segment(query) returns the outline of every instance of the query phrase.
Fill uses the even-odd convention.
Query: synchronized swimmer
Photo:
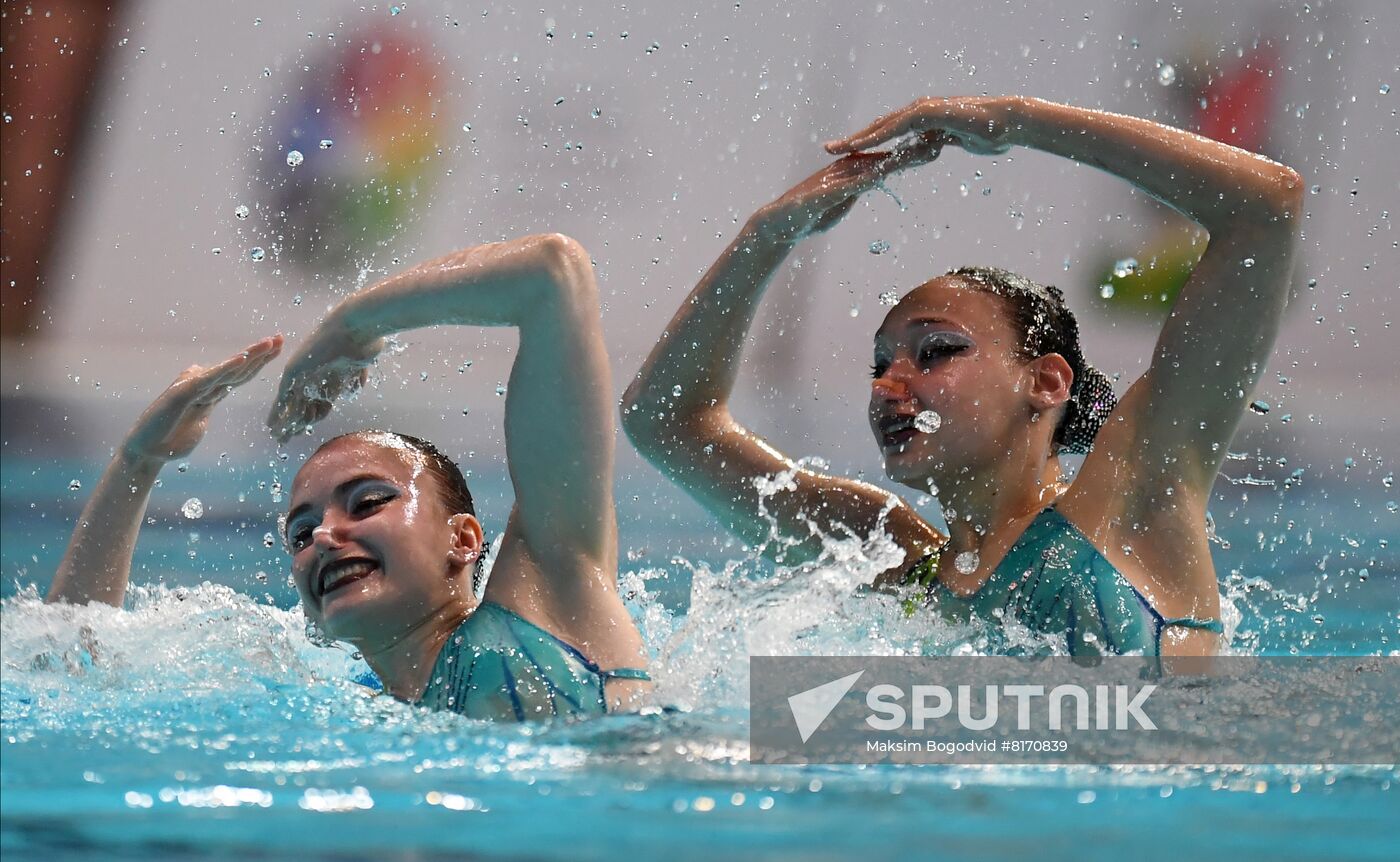
[[[756,212],[678,311],[623,400],[623,427],[638,449],[736,534],[758,543],[768,532],[754,478],[792,469],[797,486],[766,502],[790,564],[814,553],[810,526],[887,532],[906,553],[906,562],[878,577],[877,586],[916,590],[934,614],[1022,621],[1040,631],[1066,635],[1070,653],[1206,654],[1218,648],[1219,594],[1205,531],[1205,508],[1213,480],[1279,328],[1297,239],[1302,184],[1296,172],[1259,156],[1154,122],[1023,98],[923,99],[826,148],[841,158]],[[515,501],[485,590],[476,582],[485,544],[467,484],[457,466],[427,441],[391,431],[365,430],[327,440],[307,459],[294,480],[284,536],[303,610],[315,638],[353,643],[393,697],[475,718],[508,720],[590,716],[638,707],[651,691],[643,641],[618,593],[613,477],[614,417],[596,285],[588,254],[579,244],[557,233],[480,246],[411,268],[346,299],[310,334],[283,373],[268,427],[283,442],[330,414],[336,399],[356,389],[389,333],[436,325],[514,326],[521,335],[505,406],[505,440]],[[891,479],[940,498],[950,531],[946,537],[906,504],[871,485],[799,468],[735,420],[727,407],[748,329],[771,277],[801,239],[830,228],[887,175],[934,160],[947,145],[981,154],[1023,145],[1101,167],[1191,217],[1210,233],[1210,244],[1167,318],[1147,372],[1116,402],[1110,383],[1083,358],[1075,319],[1059,290],[997,268],[965,267],[926,282],[904,296],[876,331],[869,420]],[[47,600],[121,605],[144,512],[159,470],[197,447],[218,401],[259,374],[284,346],[275,335],[212,367],[191,366],[147,409],[121,444],[83,511]],[[1088,456],[1071,483],[1059,456],[1077,451]],[[907,136],[915,142],[888,152],[865,151]]]
[[[642,640],[618,593],[616,521],[612,488],[615,425],[596,285],[589,256],[579,244],[557,233],[476,247],[407,270],[348,298],[328,315],[288,364],[267,424],[282,442],[328,415],[334,400],[364,383],[366,369],[392,332],[443,324],[517,327],[520,339],[505,406],[506,447],[515,500],[485,590],[478,599],[475,576],[484,549],[483,532],[461,471],[430,443],[389,431],[364,431],[329,439],[301,466],[292,487],[285,537],[309,632],[355,646],[392,696],[475,718],[517,720],[556,716],[583,717],[636,706],[650,689]],[[235,387],[252,379],[281,350],[282,338],[274,335],[211,368],[190,367],[146,410],[122,444],[86,506],[47,600],[120,604],[129,578],[132,552],[154,480],[162,465],[189,454],[202,438],[214,405]]]
[[[1257,155],[1155,122],[1024,97],[921,99],[826,147],[842,157],[756,212],[684,302],[624,397],[623,427],[639,451],[737,535],[759,546],[775,525],[786,541],[765,544],[792,565],[816,554],[811,526],[887,532],[904,551],[906,563],[877,577],[877,586],[915,588],[936,614],[1021,622],[1041,632],[1066,635],[1070,653],[1206,654],[1218,648],[1220,598],[1206,533],[1206,508],[1212,484],[1280,327],[1299,233],[1302,184],[1297,172]],[[1076,321],[1059,290],[997,268],[965,267],[932,279],[905,294],[875,333],[868,419],[891,479],[941,500],[950,535],[943,535],[907,504],[868,484],[800,468],[735,419],[728,404],[754,313],[775,272],[802,239],[831,228],[888,175],[936,158],[950,144],[979,155],[1024,146],[1083,162],[1117,175],[1199,223],[1209,234],[1209,245],[1170,311],[1147,370],[1117,403],[1108,381],[1082,355]],[[762,501],[752,478],[791,470],[796,488]],[[1061,453],[1088,453],[1072,483],[1062,470]],[[864,151],[913,135],[917,143],[888,153]]]

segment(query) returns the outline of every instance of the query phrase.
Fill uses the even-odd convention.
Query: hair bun
[[[1063,434],[1063,451],[1075,454],[1085,454],[1091,451],[1095,437],[1116,405],[1117,400],[1110,381],[1102,372],[1085,362],[1082,373],[1077,376],[1072,387],[1065,428]]]

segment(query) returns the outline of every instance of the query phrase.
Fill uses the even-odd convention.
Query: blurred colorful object
[[[373,249],[399,233],[436,181],[432,160],[440,150],[446,128],[441,106],[447,75],[432,44],[416,36],[370,31],[349,40],[318,61],[307,64],[305,80],[289,109],[274,116],[275,146],[264,148],[261,171],[276,194],[276,214],[284,219],[284,231],[276,247],[281,257],[303,265],[336,266],[369,258]]]
[[[1191,76],[1183,85],[1183,95],[1189,97],[1193,116],[1185,126],[1205,136],[1255,152],[1267,151],[1271,121],[1276,109],[1276,72],[1281,66],[1275,50],[1262,44],[1228,70]],[[1100,269],[1102,275],[1094,290],[1104,305],[1113,310],[1159,317],[1170,308],[1205,248],[1205,237],[1195,224],[1178,222],[1159,231],[1143,249],[1131,255],[1105,253]],[[1182,64],[1198,70],[1205,64]],[[1200,80],[1193,87],[1192,78]]]

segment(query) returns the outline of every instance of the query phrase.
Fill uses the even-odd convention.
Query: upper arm
[[[519,322],[519,350],[510,375],[505,408],[505,442],[520,535],[548,577],[575,571],[580,565],[615,573],[616,525],[612,488],[614,441],[611,382],[602,331],[596,284],[587,252],[576,241],[557,235],[544,239],[547,288]]]
[[[1274,205],[1255,210],[1213,230],[1207,250],[1185,284],[1159,336],[1148,371],[1127,392],[1099,434],[1080,474],[1090,484],[1112,484],[1118,492],[1153,491],[1163,485],[1176,486],[1201,499],[1208,495],[1225,452],[1271,352],[1288,299],[1297,235],[1298,197],[1283,189]]]
[[[938,532],[895,495],[867,483],[827,475],[791,461],[756,434],[739,424],[726,408],[717,406],[641,433],[638,419],[624,423],[639,451],[723,523],[730,532],[777,561],[796,565],[816,558],[822,551],[821,536],[853,533],[862,537],[877,529],[885,529],[906,552],[923,552],[942,541]]]

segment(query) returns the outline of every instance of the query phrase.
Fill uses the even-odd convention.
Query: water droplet
[[[303,154],[298,150],[289,150],[286,157],[286,161],[287,165],[294,168],[300,166],[304,160]]]
[[[678,384],[672,387],[672,393],[673,397],[680,397],[683,391],[682,387]]]
[[[507,389],[504,384],[498,383],[495,388],[495,392],[498,396],[502,396],[506,394]]]
[[[396,16],[402,13],[406,9],[406,4],[393,4],[389,6],[389,12],[391,16]]]
[[[250,208],[241,204],[235,207],[234,212],[235,217],[240,220],[243,220],[248,218],[250,214]]]
[[[267,572],[260,570],[255,572],[254,577],[258,582],[266,584],[269,580],[269,576]]]
[[[597,118],[601,117],[602,113],[602,109],[596,107],[591,110],[591,115],[593,118]]]
[[[212,254],[217,255],[221,254],[222,251],[221,247],[213,247],[211,250]]]
[[[881,293],[878,298],[881,305],[892,306],[898,302],[898,295],[896,291],[891,289]]]
[[[265,251],[261,246],[256,246],[249,250],[249,258],[254,261],[262,261],[265,257]]]
[[[328,138],[319,140],[319,148],[323,150],[328,150],[332,148],[334,144],[333,140]]]
[[[1389,474],[1382,478],[1382,484],[1384,488],[1391,489],[1394,485],[1394,478],[1393,474]]]
[[[1270,406],[1267,402],[1260,400],[1255,400],[1249,404],[1249,409],[1253,412],[1259,415],[1265,415],[1270,411]]]
[[[941,426],[942,420],[940,415],[932,410],[924,410],[916,415],[914,421],[914,425],[917,430],[923,433],[929,434],[937,432]]]
[[[1241,262],[1242,266],[1246,268],[1252,268],[1255,264],[1255,259],[1251,257],[1245,257]]]
[[[1176,78],[1176,73],[1174,67],[1170,64],[1163,63],[1157,70],[1157,80],[1160,85],[1165,86],[1169,86],[1175,82]]]
[[[1383,95],[1389,95],[1391,88],[1389,84],[1381,84],[1379,87],[1379,93]]]
[[[869,253],[876,255],[884,254],[890,250],[891,245],[888,241],[881,239],[870,243],[869,248]]]
[[[1110,283],[1105,283],[1100,286],[1099,292],[1101,297],[1105,299],[1109,299],[1113,297],[1115,293],[1115,287]]]
[[[191,497],[184,502],[180,508],[181,514],[188,519],[198,519],[202,517],[204,513],[204,506],[201,500],[195,497]]]
[[[1124,278],[1134,274],[1138,271],[1139,266],[1138,262],[1135,258],[1130,257],[1115,261],[1113,269],[1113,276],[1120,278]]]
[[[975,551],[966,551],[958,554],[955,558],[954,564],[955,569],[961,574],[970,575],[977,571],[980,561],[979,554]]]
[[[271,532],[266,532],[262,538],[264,546],[270,548],[274,547],[276,543],[276,536]]]
[[[1398,511],[1400,511],[1400,504],[1393,500],[1388,502],[1385,504],[1387,512],[1394,514]]]
[[[851,318],[858,318],[860,311],[858,305],[852,305],[849,310],[849,314]]]
[[[72,479],[69,484],[68,487],[70,491],[76,491],[81,490],[82,486],[80,481],[77,479]]]

